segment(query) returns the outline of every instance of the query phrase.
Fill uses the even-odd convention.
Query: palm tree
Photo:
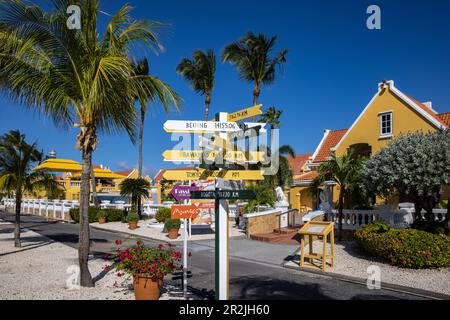
[[[28,144],[25,140],[25,135],[17,131],[11,131],[1,136],[0,137],[0,190],[15,194],[15,224],[14,231],[15,247],[21,247],[20,232],[20,218],[22,197],[26,192],[31,193],[40,190],[45,190],[52,192],[59,189],[57,183],[53,177],[49,174],[41,172],[32,171],[32,168],[42,160],[43,154],[37,150],[36,143]]]
[[[235,42],[226,46],[222,54],[222,62],[231,62],[237,69],[241,78],[249,82],[253,82],[254,86],[253,91],[253,105],[257,104],[262,85],[271,85],[275,80],[276,68],[281,66],[287,62],[286,57],[288,50],[283,50],[275,57],[270,55],[277,40],[276,36],[268,38],[262,33],[256,35],[250,31],[246,36]]]
[[[133,179],[129,178],[122,181],[119,187],[121,196],[126,197],[131,195],[132,210],[136,210],[136,206],[138,209],[138,213],[140,217],[141,215],[140,207],[138,204],[142,197],[147,198],[149,197],[149,193],[150,183],[145,179],[141,178]]]
[[[169,85],[156,77],[149,75],[150,70],[147,58],[145,58],[136,62],[132,62],[133,71],[132,80],[136,79],[138,81],[144,81],[148,82],[146,87],[137,86],[136,99],[140,105],[139,137],[138,136],[139,144],[139,155],[138,176],[142,179],[143,169],[143,137],[145,117],[147,112],[147,102],[155,103],[158,98],[164,110],[168,112],[173,105],[177,110],[181,101],[181,100],[177,93],[174,92]]]
[[[338,209],[338,240],[342,241],[342,220],[343,216],[344,200],[347,191],[351,189],[355,183],[356,178],[359,174],[361,166],[361,158],[354,155],[352,151],[350,151],[340,157],[333,153],[330,159],[320,165],[318,170],[319,174],[315,181],[322,181],[331,180],[335,181],[340,188],[339,192]]]
[[[261,115],[259,122],[267,123],[269,126],[271,130],[281,127],[281,123],[280,118],[283,112],[282,110],[278,110],[274,107],[269,107],[265,113]]]
[[[200,93],[205,96],[205,113],[204,120],[208,121],[211,97],[215,81],[216,61],[214,52],[210,49],[205,52],[198,50],[193,53],[193,59],[183,58],[177,67],[177,72],[188,80],[193,89],[198,93]]]
[[[81,9],[81,30],[68,30],[66,25],[67,15],[66,11],[71,2],[70,0],[53,0],[53,12],[43,12],[39,7],[20,0],[4,0],[0,4],[0,86],[14,99],[29,107],[37,109],[54,120],[55,124],[61,127],[77,126],[80,130],[75,143],[82,156],[82,171],[80,197],[80,225],[79,246],[80,284],[84,286],[95,286],[88,268],[89,245],[90,241],[88,214],[90,189],[89,184],[92,161],[92,155],[98,144],[98,135],[104,133],[126,132],[134,143],[135,134],[136,112],[134,104],[138,86],[151,92],[148,82],[135,80],[131,81],[133,71],[129,55],[134,45],[144,44],[146,48],[157,48],[159,44],[154,29],[161,25],[151,21],[133,19],[130,14],[131,9],[130,5],[125,5],[110,19],[101,37],[98,27],[99,0],[79,0],[78,4]]]

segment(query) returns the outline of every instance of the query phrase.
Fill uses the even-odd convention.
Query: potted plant
[[[106,217],[107,215],[105,211],[101,210],[99,211],[98,212],[96,216],[98,220],[99,225],[100,224],[102,224],[106,223]]]
[[[165,227],[168,231],[170,240],[171,239],[177,239],[178,237],[178,232],[180,228],[181,224],[181,220],[177,219],[171,220],[173,219],[167,219],[165,223]]]
[[[122,250],[119,248],[116,249],[118,262],[115,269],[118,271],[118,276],[122,276],[120,272],[126,273],[133,277],[133,286],[136,300],[158,300],[160,296],[160,291],[162,287],[164,276],[180,269],[181,253],[174,251],[170,245],[166,248],[161,244],[157,247],[145,247],[142,241],[138,240],[135,246]]]
[[[134,211],[130,211],[126,217],[126,221],[128,222],[129,228],[130,230],[134,230],[138,227],[137,226],[139,219],[139,215]]]

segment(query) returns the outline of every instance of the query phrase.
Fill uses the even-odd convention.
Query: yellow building
[[[360,153],[368,156],[378,153],[392,139],[402,134],[420,131],[426,132],[450,128],[450,112],[438,113],[434,110],[431,102],[420,102],[402,92],[395,86],[393,81],[386,81],[379,84],[377,91],[371,100],[349,129],[333,130],[325,130],[324,135],[314,153],[306,161],[303,154],[289,160],[291,165],[298,162],[302,163],[301,169],[294,169],[294,183],[289,192],[289,197],[292,207],[304,211],[317,209],[319,203],[317,190],[311,187],[311,183],[317,175],[317,169],[319,165],[328,159],[334,150],[338,156],[345,154],[349,149],[354,148]],[[333,201],[337,202],[339,187],[335,186],[333,192]],[[444,191],[443,197],[448,197],[450,193],[448,186]]]
[[[34,170],[39,170],[57,174],[56,179],[61,189],[62,193],[61,200],[80,200],[81,174],[82,165],[74,160],[56,158],[56,154],[53,150],[47,159],[37,166]],[[120,197],[120,184],[124,179],[131,178],[138,178],[138,173],[136,169],[114,172],[107,167],[100,165],[94,165],[93,169],[96,182],[96,189],[97,197],[101,200],[112,200]],[[152,187],[150,191],[151,202],[160,203],[160,188]],[[45,198],[46,196],[43,192],[36,195],[28,195],[28,198]],[[151,182],[149,176],[144,178]],[[90,184],[92,193],[92,185]]]

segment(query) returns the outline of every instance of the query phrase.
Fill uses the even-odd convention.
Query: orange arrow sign
[[[200,214],[200,210],[197,206],[193,205],[172,205],[171,210],[171,219],[194,219]]]

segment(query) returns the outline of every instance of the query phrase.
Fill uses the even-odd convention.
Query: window
[[[384,113],[380,114],[380,136],[383,137],[388,137],[392,136],[392,131],[393,133],[392,126],[392,112],[387,112],[389,113]]]

